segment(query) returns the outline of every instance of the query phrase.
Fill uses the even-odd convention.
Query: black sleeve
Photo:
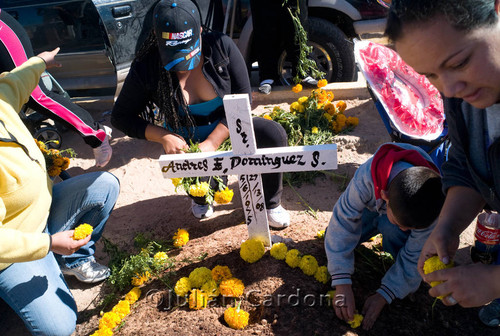
[[[145,81],[141,73],[145,73],[143,66],[139,63],[133,62],[119,95],[113,107],[111,119],[112,125],[129,136],[134,138],[145,139],[145,132],[146,128],[149,123],[141,117],[141,113],[145,110],[149,97],[148,89]]]
[[[251,92],[251,87],[247,68],[243,57],[241,53],[236,45],[228,35],[224,35],[222,39],[228,53],[229,61],[229,73],[231,81],[231,94],[242,94],[247,93],[249,96],[250,104],[252,99]]]

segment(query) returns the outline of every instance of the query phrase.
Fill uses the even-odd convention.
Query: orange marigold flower
[[[150,276],[150,273],[147,271],[141,274],[137,273],[136,273],[134,277],[132,278],[131,283],[134,286],[140,286],[149,280]]]
[[[326,79],[322,79],[318,81],[317,86],[319,88],[321,88],[327,85],[328,83]]]
[[[66,170],[69,166],[70,162],[70,159],[66,157],[63,157],[63,160],[64,162],[61,167],[62,170]]]
[[[327,97],[330,102],[333,101],[334,97],[334,93],[331,91],[327,91]]]
[[[302,91],[302,89],[303,89],[301,84],[299,84],[295,85],[293,88],[292,86],[292,91],[296,93],[298,93]]]
[[[354,127],[358,125],[359,123],[359,119],[356,117],[348,117],[346,121],[346,124],[349,126],[354,126]]]
[[[346,109],[347,105],[346,105],[345,101],[341,101],[343,100],[336,102],[336,108],[338,109],[339,113],[343,113]]]
[[[272,120],[272,117],[270,115],[266,114],[262,116],[264,117],[263,118],[268,120]]]
[[[244,294],[244,285],[242,281],[236,278],[231,278],[222,281],[219,286],[220,293],[224,296],[231,297],[238,297]]]
[[[208,295],[201,290],[197,289],[192,289],[191,293],[189,296],[189,308],[192,309],[197,310],[201,309],[206,308],[208,301]]]

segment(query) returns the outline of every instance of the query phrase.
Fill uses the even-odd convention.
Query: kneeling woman
[[[196,5],[190,0],[162,0],[155,7],[153,17],[153,30],[137,54],[120,94],[113,109],[112,122],[114,126],[130,136],[160,143],[167,154],[183,153],[188,147],[188,140],[198,144],[202,152],[215,151],[229,135],[222,99],[226,94],[252,94],[246,66],[242,56],[235,44],[228,36],[214,32],[202,33],[200,13]],[[275,173],[262,175],[267,212],[270,226],[277,229],[287,227],[290,221],[289,215],[281,205],[282,183],[282,173]],[[287,137],[285,130],[277,122],[255,117],[253,121],[258,148],[287,146]],[[193,215],[199,218],[209,217],[213,212],[212,206],[193,198],[192,207]]]

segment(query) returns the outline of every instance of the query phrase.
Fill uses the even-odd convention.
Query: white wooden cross
[[[320,170],[329,170],[337,168],[337,144],[332,144],[309,146],[283,147],[257,149],[248,95],[244,94],[226,95],[223,100],[233,151],[160,155],[159,162],[164,178],[174,178],[223,175],[239,175],[239,187],[250,238],[260,238],[266,246],[271,246],[271,241],[262,185],[261,174],[267,173]]]

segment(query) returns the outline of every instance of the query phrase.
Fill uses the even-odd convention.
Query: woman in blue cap
[[[155,6],[153,16],[153,30],[137,54],[112,112],[112,124],[129,136],[160,143],[167,154],[183,153],[187,149],[190,140],[194,143],[199,143],[199,148],[204,152],[215,151],[229,135],[222,99],[226,94],[240,94],[247,93],[251,98],[251,88],[247,70],[244,60],[236,45],[228,36],[215,32],[202,32],[201,17],[197,6],[192,0],[162,0]],[[262,174],[267,213],[270,227],[278,229],[288,227],[290,220],[289,213],[281,206],[282,182],[282,173]],[[285,130],[276,122],[256,117],[253,121],[258,148],[287,146],[287,137]],[[212,206],[199,199],[193,199],[192,206],[193,215],[198,218],[209,217],[213,212]],[[156,106],[158,113],[154,113]]]

